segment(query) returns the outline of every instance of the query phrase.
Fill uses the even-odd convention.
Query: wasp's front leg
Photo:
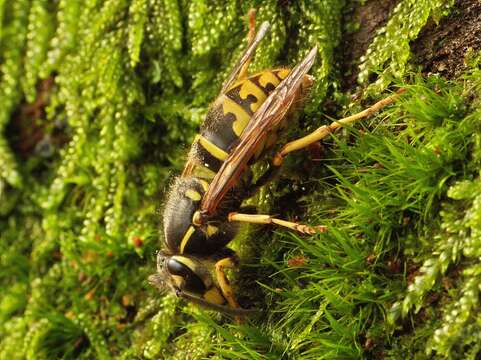
[[[221,289],[222,293],[224,297],[227,301],[230,307],[234,309],[239,309],[240,307],[235,297],[234,293],[225,273],[224,270],[228,268],[234,268],[237,264],[237,260],[236,256],[230,256],[221,259],[215,263],[215,270],[218,284]],[[241,323],[242,321],[240,316],[236,316],[236,322]]]
[[[336,130],[341,127],[348,124],[353,123],[362,119],[369,117],[384,107],[396,101],[405,90],[406,89],[400,89],[397,93],[382,100],[376,103],[370,107],[358,113],[342,119],[333,122],[329,125],[325,125],[320,127],[309,134],[299,139],[290,142],[283,146],[279,152],[274,157],[272,162],[274,166],[279,166],[282,164],[283,160],[288,153],[299,150],[323,139]]]

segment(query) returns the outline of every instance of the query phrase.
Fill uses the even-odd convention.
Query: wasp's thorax
[[[237,232],[237,225],[227,222],[227,216],[222,214],[217,218],[210,219],[202,225],[196,222],[195,218],[199,213],[200,206],[202,198],[208,186],[208,182],[202,179],[191,177],[178,178],[172,187],[166,205],[164,213],[164,234],[167,247],[172,253],[179,254],[195,254],[200,255],[207,254],[211,254],[221,249],[234,238]]]

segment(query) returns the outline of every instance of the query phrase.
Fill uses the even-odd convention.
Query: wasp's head
[[[162,251],[157,254],[157,273],[149,277],[149,282],[154,286],[162,290],[171,290],[178,296],[184,297],[186,293],[209,302],[219,305],[223,305],[226,301],[212,278],[211,272],[207,267],[205,263],[194,257],[183,256],[179,255],[171,255]]]
[[[163,223],[165,242],[169,250],[174,253],[185,254],[210,254],[222,248],[233,239],[237,232],[237,225],[228,222],[226,216],[224,220],[211,219],[205,222],[200,223],[195,219],[200,213],[200,207],[202,199],[208,187],[208,183],[204,180],[192,177],[178,178],[170,190],[165,209]]]
[[[169,290],[175,293],[179,297],[209,309],[215,310],[223,313],[238,316],[247,316],[258,311],[254,309],[231,308],[227,305],[227,301],[219,287],[213,280],[211,273],[204,262],[194,257],[190,257],[177,255],[173,255],[163,252],[159,252],[157,256],[157,273],[150,276],[149,281],[152,285],[163,291]]]

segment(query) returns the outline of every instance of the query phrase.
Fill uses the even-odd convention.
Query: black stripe
[[[192,144],[191,153],[200,164],[213,171],[218,172],[223,162],[215,157],[210,153],[200,144],[198,140]]]
[[[273,74],[274,74],[277,79],[281,82],[284,80],[279,76],[278,77],[278,73],[282,70],[275,70],[270,72]]]
[[[246,99],[242,99],[240,96],[240,91],[242,84],[238,86],[229,90],[225,95],[235,102],[237,104],[242,107],[243,110],[250,116],[252,116],[253,112],[251,109],[251,104],[254,103],[258,102],[258,100],[254,95],[250,94],[248,95]]]
[[[209,110],[201,133],[204,138],[223,150],[228,153],[237,145],[238,139],[237,135],[233,132],[233,124],[236,119],[234,114],[229,113],[225,115],[223,113],[223,103],[217,103]]]
[[[273,83],[268,82],[264,88],[261,84],[260,85],[259,79],[263,73],[261,73],[249,78],[249,79],[263,91],[266,95],[267,96],[269,96],[272,91],[276,88],[276,85],[272,84]],[[271,73],[273,73],[269,71],[265,71]],[[278,77],[274,74],[277,79]]]

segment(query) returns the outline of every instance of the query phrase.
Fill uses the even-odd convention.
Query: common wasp
[[[271,161],[269,169],[254,182],[251,166],[264,156],[276,143],[277,137],[286,127],[313,83],[313,77],[307,74],[316,59],[317,47],[313,47],[298,65],[291,69],[281,68],[266,70],[252,75],[248,75],[248,67],[256,49],[269,30],[269,24],[265,21],[255,33],[255,11],[249,13],[248,46],[234,67],[233,71],[224,83],[220,94],[210,107],[200,131],[193,141],[184,170],[171,187],[163,213],[164,247],[157,255],[157,273],[149,278],[150,282],[161,289],[170,288],[177,296],[211,309],[239,317],[252,312],[239,306],[224,271],[237,265],[238,260],[235,252],[227,247],[238,231],[240,222],[278,225],[295,231],[311,234],[327,230],[324,226],[310,226],[276,218],[272,216],[253,213],[243,202],[254,195],[256,191],[271,179],[287,154],[317,142],[345,124],[350,123],[368,116],[394,101],[399,94],[384,99],[362,112],[321,127],[304,137],[285,144]]]

